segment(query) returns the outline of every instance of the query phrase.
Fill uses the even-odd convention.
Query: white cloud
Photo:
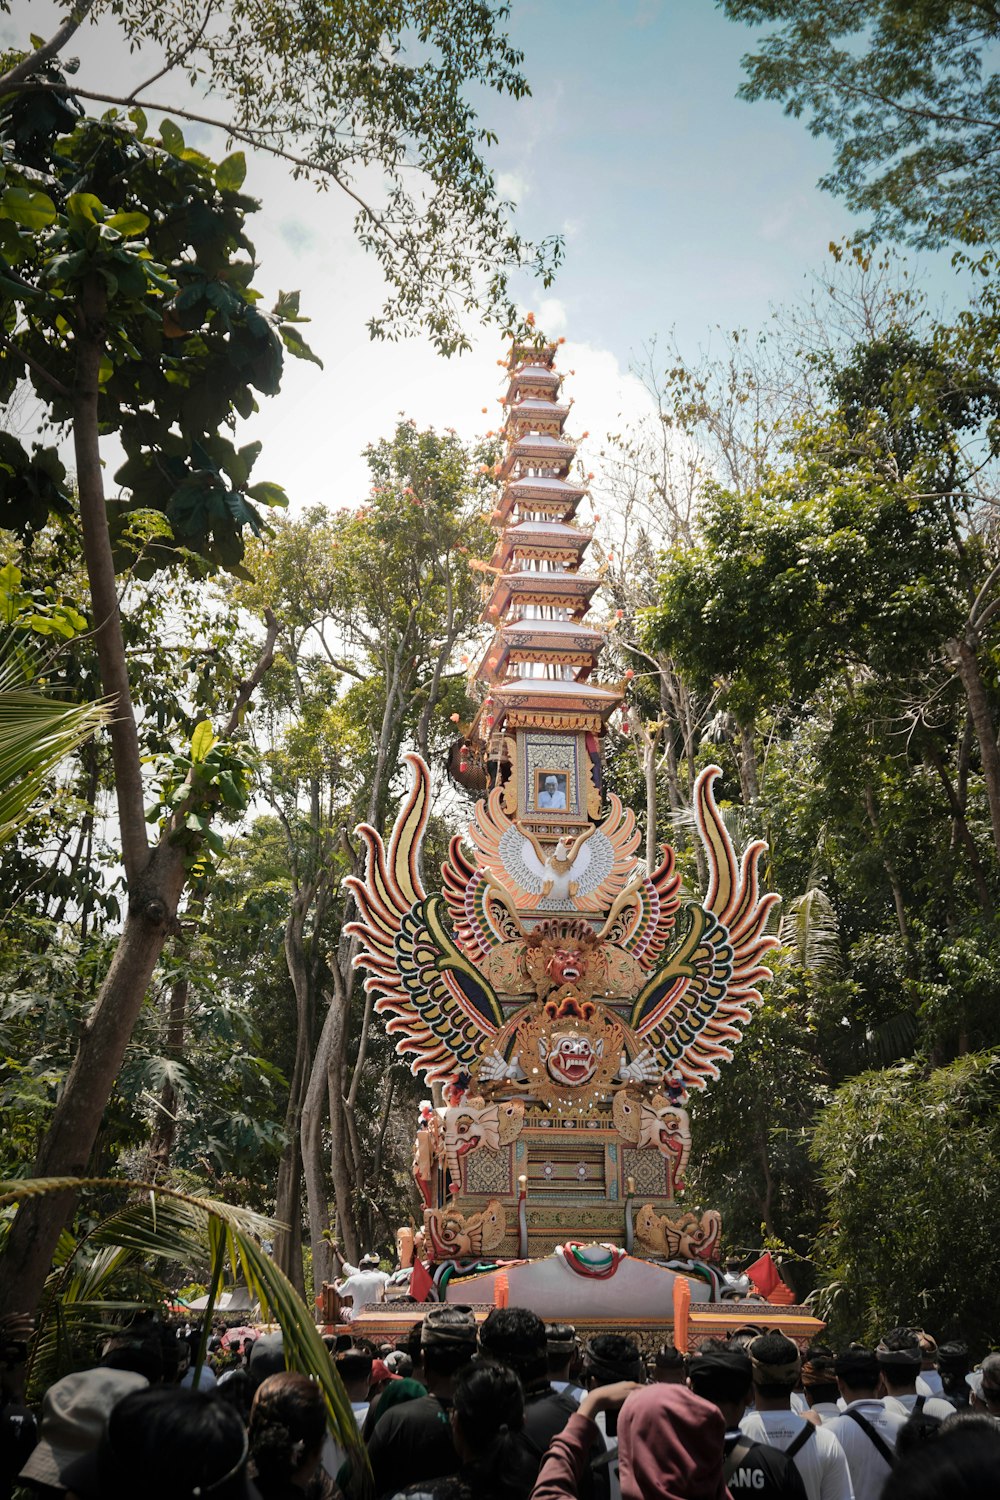
[[[501,198],[509,200],[518,205],[524,202],[530,193],[531,189],[527,176],[517,171],[503,171],[498,173],[496,179],[497,189]]]
[[[544,297],[539,302],[536,309],[536,316],[539,328],[549,337],[562,334],[567,327],[568,319],[566,306],[562,300],[554,297]]]

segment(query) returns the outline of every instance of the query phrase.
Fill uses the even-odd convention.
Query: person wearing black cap
[[[545,1324],[537,1314],[524,1307],[494,1308],[482,1324],[479,1334],[479,1346],[482,1354],[513,1369],[520,1379],[524,1392],[524,1439],[540,1465],[553,1437],[562,1430],[578,1407],[568,1394],[554,1392],[549,1382]],[[588,1500],[592,1493],[597,1500],[605,1500],[608,1494],[608,1473],[606,1465],[586,1473],[581,1494]],[[593,1458],[599,1461],[606,1450],[601,1437],[594,1437]]]
[[[916,1414],[942,1421],[952,1414],[951,1404],[939,1397],[925,1397],[919,1394],[916,1387],[916,1380],[920,1372],[923,1359],[919,1329],[898,1327],[886,1333],[876,1348],[875,1353],[881,1375],[881,1387],[886,1409],[906,1417]]]
[[[385,1411],[372,1432],[368,1447],[376,1496],[391,1496],[411,1484],[456,1473],[460,1461],[453,1442],[450,1416],[455,1379],[459,1370],[471,1360],[476,1351],[477,1333],[474,1315],[469,1307],[448,1303],[431,1306],[424,1317],[420,1335],[425,1385],[429,1394]]]
[[[751,1492],[762,1500],[806,1500],[806,1490],[794,1462],[777,1448],[748,1439],[738,1427],[752,1391],[750,1356],[720,1340],[709,1340],[703,1345],[689,1362],[687,1382],[696,1395],[718,1407],[726,1422],[724,1478],[732,1494]]]
[[[645,1383],[645,1369],[640,1349],[633,1340],[623,1335],[603,1334],[594,1336],[587,1344],[584,1353],[584,1381],[589,1391],[623,1382]],[[594,1415],[594,1421],[607,1446],[608,1453],[616,1455],[607,1467],[610,1490],[610,1500],[621,1500],[620,1476],[617,1455],[618,1441],[614,1410],[602,1409]]]
[[[952,1341],[939,1346],[937,1358],[937,1367],[942,1383],[942,1399],[948,1400],[956,1410],[967,1410],[969,1406],[969,1389],[966,1378],[969,1373],[971,1365],[968,1346],[962,1341]]]
[[[586,1391],[575,1379],[579,1374],[581,1362],[579,1343],[574,1325],[559,1323],[545,1324],[546,1345],[549,1381],[553,1391],[566,1395],[578,1405]]]
[[[659,1346],[652,1362],[651,1379],[655,1382],[671,1384],[684,1384],[687,1373],[687,1362],[684,1356],[673,1344]]]
[[[824,1427],[836,1436],[846,1456],[856,1500],[878,1500],[894,1464],[897,1436],[907,1419],[903,1414],[890,1412],[877,1397],[880,1374],[878,1361],[870,1349],[853,1346],[837,1356],[834,1364],[839,1391],[845,1404],[843,1413],[824,1422]]]
[[[809,1500],[853,1500],[853,1492],[845,1456],[840,1446],[825,1424],[817,1426],[791,1411],[791,1395],[798,1382],[801,1362],[797,1345],[778,1331],[771,1331],[756,1338],[749,1347],[756,1411],[744,1415],[740,1425],[745,1435],[757,1441],[778,1447],[793,1459],[803,1480]]]

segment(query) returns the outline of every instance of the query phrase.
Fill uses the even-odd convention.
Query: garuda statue
[[[765,844],[755,840],[738,859],[712,794],[719,768],[702,771],[694,788],[697,825],[707,858],[710,882],[702,900],[684,900],[671,848],[651,875],[634,858],[638,836],[633,816],[612,796],[609,814],[598,826],[550,854],[503,812],[498,788],[478,804],[469,837],[476,854],[470,858],[456,835],[442,868],[443,891],[428,894],[421,875],[420,855],[429,812],[430,777],[424,761],[411,753],[412,786],[386,845],[371,826],[357,830],[367,849],[366,878],[347,877],[361,916],[347,929],[361,941],[358,959],[397,1049],[431,1084],[463,1079],[463,1092],[482,1098],[513,1098],[579,1115],[616,1099],[625,1139],[657,1134],[657,1117],[681,1107],[688,1092],[715,1078],[760,998],[757,986],[770,975],[761,960],[776,939],[765,930],[776,896],[759,890],[758,867]]]

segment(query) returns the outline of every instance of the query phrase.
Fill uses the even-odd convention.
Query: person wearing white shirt
[[[915,1382],[917,1394],[927,1397],[940,1397],[944,1395],[942,1379],[937,1367],[937,1361],[939,1352],[937,1343],[933,1336],[920,1329],[918,1333],[922,1356],[921,1371]]]
[[[880,1369],[883,1403],[887,1411],[907,1418],[917,1412],[943,1422],[955,1409],[949,1401],[940,1398],[922,1396],[916,1389],[916,1379],[920,1371],[922,1360],[919,1331],[913,1328],[899,1327],[888,1331],[874,1351]]]
[[[548,809],[564,810],[566,806],[566,795],[565,788],[559,784],[556,776],[550,775],[545,777],[542,789],[538,798],[538,807]]]
[[[342,1307],[342,1314],[345,1321],[352,1321],[366,1304],[384,1301],[386,1287],[391,1277],[379,1269],[379,1257],[371,1252],[362,1257],[359,1266],[353,1266],[343,1258],[338,1249],[334,1248],[334,1253],[346,1275],[333,1283],[341,1299],[351,1298],[351,1307]]]
[[[823,1424],[839,1441],[847,1459],[856,1500],[879,1500],[894,1463],[897,1434],[907,1419],[900,1414],[888,1412],[877,1394],[880,1377],[879,1365],[873,1351],[852,1347],[838,1356],[835,1365],[838,1385],[846,1404],[844,1412]]]
[[[797,1346],[777,1330],[758,1336],[749,1346],[756,1411],[744,1416],[739,1427],[748,1438],[778,1448],[792,1458],[804,1484],[809,1500],[855,1500],[845,1454],[833,1434],[791,1411],[790,1398],[799,1377],[801,1362]]]
[[[793,1409],[804,1415],[809,1412],[822,1423],[841,1415],[843,1409],[832,1351],[824,1347],[816,1347],[807,1351],[803,1361],[801,1375],[804,1397],[804,1409],[795,1407],[793,1399]]]

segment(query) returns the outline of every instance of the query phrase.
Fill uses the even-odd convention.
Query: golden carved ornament
[[[453,1209],[424,1209],[424,1228],[434,1259],[471,1258],[499,1248],[506,1231],[506,1215],[503,1203],[492,1198],[483,1210],[467,1216]]]
[[[625,1027],[602,1006],[564,993],[560,1000],[533,1007],[516,1025],[514,1049],[525,1078],[523,1088],[544,1104],[570,1108],[575,1112],[587,1112],[606,1095],[619,1068],[626,1040]]]
[[[708,1210],[699,1217],[689,1212],[679,1216],[659,1215],[651,1204],[645,1204],[637,1212],[634,1225],[635,1239],[647,1250],[665,1259],[717,1259],[722,1228],[721,1217],[717,1210]]]
[[[551,997],[559,1001],[564,995],[575,995],[580,1001],[591,999],[596,992],[606,988],[607,961],[593,928],[585,921],[554,919],[539,924],[527,936],[523,958],[524,973],[541,1001]]]

